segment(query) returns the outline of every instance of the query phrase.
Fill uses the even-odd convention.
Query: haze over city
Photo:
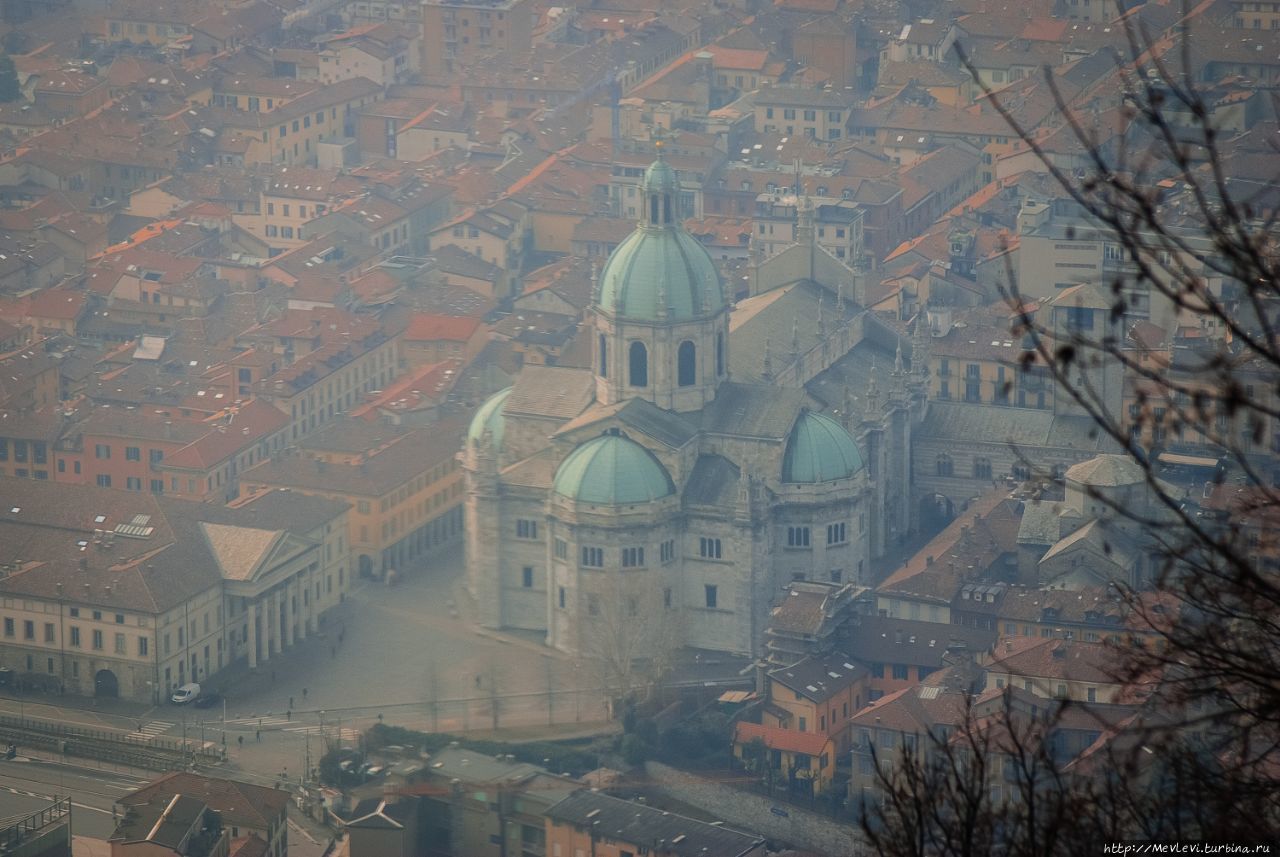
[[[1157,849],[1265,854],[1280,841],[1280,582],[1276,567],[1280,473],[1280,2],[1044,0],[249,0],[0,0],[0,748],[0,855],[7,857],[742,857],[1128,854]]]

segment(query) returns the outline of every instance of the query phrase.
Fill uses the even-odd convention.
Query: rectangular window
[[[703,558],[712,559],[722,559],[722,551],[721,540],[718,538],[700,537],[699,555]]]
[[[557,559],[563,560],[567,560],[568,552],[568,545],[565,540],[557,538],[554,542],[554,554]]]
[[[808,548],[810,545],[810,527],[788,527],[787,538],[787,546],[795,548]]]
[[[892,675],[895,680],[907,680],[909,677],[909,669],[907,665],[903,664],[894,664],[892,670]]]
[[[140,461],[140,448],[135,446],[128,446],[126,449],[126,460],[131,461]]]
[[[126,486],[128,490],[135,491],[140,491],[142,486],[142,482],[140,478],[132,477],[126,477]]]
[[[149,452],[149,462],[152,464],[158,464],[163,460],[164,454],[163,450],[157,449],[151,449]]]
[[[845,522],[839,522],[827,525],[827,545],[833,545],[844,544],[847,540],[847,531]]]
[[[538,535],[538,524],[536,520],[526,519],[518,519],[516,523],[516,531],[517,538],[530,540],[537,539]]]
[[[665,564],[673,561],[675,556],[675,545],[674,540],[668,540],[661,543],[660,548],[660,561]]]
[[[95,458],[102,459],[110,459],[110,455],[111,449],[109,444],[95,444]]]
[[[559,608],[564,609],[566,605],[566,591],[564,587],[558,587],[558,602]]]
[[[35,623],[31,620],[24,620],[24,639],[29,640],[35,640]]]
[[[634,568],[644,566],[644,547],[629,547],[622,550],[622,567],[627,568]]]
[[[15,634],[15,620],[7,616],[4,620],[4,633],[5,637],[13,637]]]
[[[718,587],[715,585],[705,585],[704,589],[705,593],[705,607],[713,609],[717,607],[718,599]]]
[[[604,553],[603,548],[599,547],[581,546],[581,564],[584,567],[599,568],[604,568]]]
[[[144,636],[138,638],[138,654],[140,657],[144,657],[148,656],[149,638]]]
[[[533,584],[534,569],[530,566],[524,566],[522,569],[522,586],[525,588],[532,588]]]
[[[102,650],[104,646],[104,636],[102,630],[92,630],[92,648],[95,650]]]
[[[115,646],[114,650],[116,654],[127,655],[126,638],[123,633],[116,633],[114,641]]]

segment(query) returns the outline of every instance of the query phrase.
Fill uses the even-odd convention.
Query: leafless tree
[[[592,577],[586,585],[587,615],[582,628],[584,653],[591,658],[601,687],[611,705],[650,689],[671,667],[673,658],[681,643],[679,610],[667,601],[662,578],[645,571],[631,572],[611,570]]]
[[[1214,840],[1240,838],[1280,840],[1280,577],[1277,572],[1280,503],[1275,452],[1280,451],[1280,250],[1276,220],[1280,207],[1280,181],[1247,181],[1232,167],[1242,156],[1220,127],[1198,66],[1194,17],[1185,8],[1179,24],[1151,33],[1139,13],[1120,14],[1126,45],[1117,55],[1112,101],[1099,103],[1098,87],[1083,104],[1047,68],[1043,77],[1073,146],[1051,150],[1042,131],[1024,124],[1011,101],[984,85],[984,97],[1060,186],[1087,228],[1120,251],[1109,282],[1098,283],[1109,304],[1099,325],[1057,325],[1036,310],[1039,283],[1019,283],[1011,271],[1005,296],[1016,317],[1015,332],[1028,344],[1023,368],[1047,371],[1057,390],[1141,467],[1152,502],[1148,508],[1119,503],[1102,492],[1090,492],[1112,520],[1140,533],[1146,552],[1156,560],[1153,580],[1119,589],[1137,623],[1158,639],[1154,646],[1126,648],[1116,660],[1116,679],[1159,686],[1151,706],[1105,742],[1107,754],[1070,768],[1023,745],[1012,757],[1037,763],[1060,791],[1058,810],[1073,813],[1096,840],[1169,836]],[[886,785],[886,804],[872,810],[868,833],[885,853],[1033,853],[1085,853],[1082,838],[1052,839],[1032,815],[1035,789],[1000,807],[976,788],[995,748],[973,740],[973,725],[946,744],[940,761],[903,766]],[[1191,494],[1167,480],[1160,457],[1175,437],[1221,463],[1207,485]],[[1190,334],[1156,357],[1140,343],[1141,319],[1156,306]],[[1123,406],[1095,380],[1108,366],[1124,373],[1127,397]],[[981,86],[976,66],[960,42],[960,59]],[[1270,167],[1280,176],[1280,150],[1270,141]],[[963,746],[966,767],[952,762]],[[964,818],[963,838],[952,829]],[[917,850],[888,846],[916,842]]]

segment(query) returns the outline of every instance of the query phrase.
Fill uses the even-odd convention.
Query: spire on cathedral
[[[821,292],[818,297],[817,312],[817,326],[819,337],[824,339],[826,333],[825,329],[824,306],[824,296]]]
[[[926,309],[923,305],[917,313],[913,339],[913,362],[912,373],[920,380],[924,380],[927,376],[932,332]]]
[[[843,279],[840,279],[837,284],[837,299],[836,312],[838,323],[843,323],[845,312],[845,285]]]
[[[854,399],[850,386],[846,383],[843,389],[842,416],[842,422],[847,430],[851,430],[853,422]]]
[[[793,361],[799,356],[799,343],[798,320],[798,316],[793,316],[793,324],[792,329],[790,354]]]
[[[663,272],[659,281],[657,296],[657,305],[656,309],[659,320],[665,320],[668,316],[668,298],[666,284],[666,273]]]
[[[772,380],[773,376],[771,354],[771,344],[770,339],[766,337],[764,345],[764,351],[762,375],[765,381]]]
[[[876,379],[877,369],[873,358],[868,377],[868,387],[866,395],[866,406],[864,412],[864,416],[868,418],[874,418],[880,410],[879,391]]]
[[[905,392],[905,383],[906,375],[904,368],[902,353],[902,342],[901,337],[898,337],[895,355],[895,363],[892,375],[892,393],[896,396],[900,395]]]

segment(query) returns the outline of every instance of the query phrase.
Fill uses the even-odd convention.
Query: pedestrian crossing
[[[251,728],[272,729],[286,726],[292,723],[292,720],[284,716],[265,716],[261,717],[251,717],[230,719],[226,721],[228,726],[238,726]]]
[[[167,732],[177,725],[173,722],[163,721],[150,721],[139,724],[137,729],[125,736],[125,740],[141,743],[147,742]]]
[[[332,726],[322,727],[318,725],[302,726],[283,729],[284,731],[307,735],[319,735],[324,734],[327,738],[344,742],[357,742],[360,737],[360,730],[348,727],[337,728]]]

